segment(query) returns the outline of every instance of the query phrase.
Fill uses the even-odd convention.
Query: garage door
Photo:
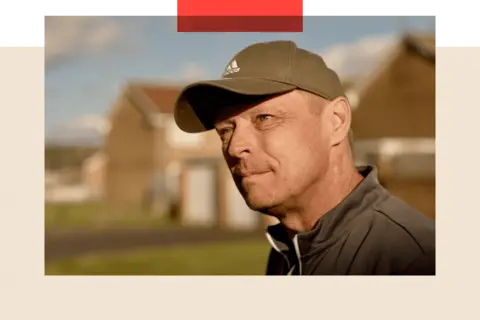
[[[216,177],[215,166],[208,164],[192,164],[185,167],[184,187],[185,189],[183,203],[183,207],[182,222],[187,225],[212,226],[216,224],[217,220],[217,210]]]

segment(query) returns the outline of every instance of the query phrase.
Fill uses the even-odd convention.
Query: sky
[[[254,42],[283,39],[294,40],[298,46],[320,54],[329,66],[338,72],[342,78],[350,78],[367,72],[374,67],[386,50],[405,31],[435,32],[435,17],[305,17],[303,33],[177,33],[176,28],[176,17],[89,17],[47,17],[45,27],[45,122],[47,139],[68,140],[87,132],[97,132],[105,127],[105,117],[124,85],[130,81],[141,81],[159,83],[175,83],[182,84],[204,78],[218,78],[230,59],[235,53]]]

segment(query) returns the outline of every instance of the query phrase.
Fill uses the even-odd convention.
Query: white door
[[[253,229],[259,226],[260,217],[261,213],[251,210],[247,205],[244,199],[235,184],[233,180],[230,176],[226,176],[226,186],[227,202],[226,223],[230,228],[235,229]]]
[[[189,225],[208,226],[212,226],[217,223],[216,196],[216,181],[215,166],[204,164],[196,164],[186,167],[186,177],[185,181],[186,185],[186,192],[184,201],[185,209],[183,213],[183,222]]]

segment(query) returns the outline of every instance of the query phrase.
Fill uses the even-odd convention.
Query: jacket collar
[[[298,247],[299,252],[295,252],[301,256],[308,254],[313,244],[325,243],[325,245],[336,240],[336,238],[355,216],[368,202],[368,195],[373,191],[379,188],[383,188],[378,181],[378,173],[376,167],[372,166],[365,166],[361,167],[357,167],[357,171],[365,177],[350,194],[340,203],[334,208],[322,216],[317,222],[312,230],[307,232],[298,233],[295,240],[296,246],[289,237],[284,226],[280,223],[275,225],[269,226],[266,231],[269,242],[276,251],[286,251],[294,249],[294,247]]]

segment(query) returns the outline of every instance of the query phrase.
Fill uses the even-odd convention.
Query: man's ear
[[[339,97],[331,102],[331,106],[333,114],[333,126],[332,145],[336,146],[336,145],[340,144],[343,140],[348,139],[348,136],[351,124],[351,107],[348,101],[345,97]]]

